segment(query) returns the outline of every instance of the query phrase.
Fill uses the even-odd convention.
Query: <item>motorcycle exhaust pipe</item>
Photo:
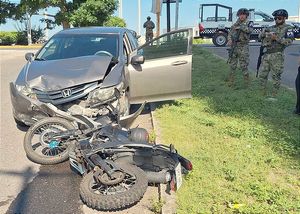
[[[171,174],[167,171],[163,170],[159,172],[147,171],[145,171],[146,174],[148,179],[148,183],[157,184],[164,184],[168,183],[171,179]]]

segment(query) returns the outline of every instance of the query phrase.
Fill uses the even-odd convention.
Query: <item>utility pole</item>
[[[118,11],[119,9],[118,13],[119,11],[119,18],[123,18],[122,9],[122,0],[119,0],[119,6]]]
[[[175,30],[178,30],[178,22],[179,8],[179,0],[176,0],[176,4],[175,19]]]
[[[166,7],[167,11],[167,32],[170,32],[171,27],[170,26],[170,0],[167,0],[166,5],[167,3]]]
[[[156,33],[156,37],[159,37],[160,33],[160,12],[156,14],[156,30],[157,28]]]
[[[138,0],[138,35],[141,35],[141,0]]]

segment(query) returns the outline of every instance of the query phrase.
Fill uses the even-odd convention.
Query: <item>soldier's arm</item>
[[[228,35],[228,41],[232,41],[232,37],[235,30],[235,26],[233,25],[232,24],[230,31]]]
[[[264,28],[261,32],[258,37],[260,41],[261,40],[264,39],[266,36],[267,31],[268,33],[268,29]]]
[[[244,32],[245,33],[250,34],[253,30],[253,22],[248,22],[250,23],[243,24],[240,26],[240,30]]]
[[[143,25],[143,28],[146,28],[146,21]]]
[[[155,26],[154,22],[152,22],[152,23],[152,27],[154,30]]]
[[[279,43],[286,46],[291,45],[294,39],[294,34],[291,28],[287,30],[284,36],[280,38],[281,37],[277,37],[276,40]]]

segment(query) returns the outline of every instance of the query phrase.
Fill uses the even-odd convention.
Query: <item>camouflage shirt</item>
[[[232,25],[229,35],[228,39],[234,42],[248,43],[250,39],[250,35],[253,30],[253,22],[251,22],[246,19],[245,21],[240,21],[242,20],[238,19],[235,24]]]
[[[259,35],[259,39],[262,40],[262,45],[266,47],[268,53],[269,52],[281,52],[294,41],[293,27],[287,24],[283,24],[281,25],[274,25],[270,27],[264,29]],[[276,40],[272,40],[272,34],[274,34],[277,36]]]
[[[148,21],[146,21],[143,26],[145,29],[146,27],[146,33],[152,33],[154,28],[155,28],[155,24],[150,20]]]

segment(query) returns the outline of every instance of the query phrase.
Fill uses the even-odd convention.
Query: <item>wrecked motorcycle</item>
[[[149,135],[145,129],[137,128],[127,130],[121,127],[118,122],[113,122],[102,117],[102,122],[94,121],[83,115],[71,115],[58,109],[50,103],[41,105],[39,108],[54,116],[52,117],[43,119],[35,123],[27,132],[24,141],[24,148],[29,158],[35,162],[43,164],[53,164],[61,162],[69,158],[71,167],[84,176],[80,185],[80,194],[81,198],[89,207],[100,210],[116,210],[125,208],[138,202],[143,196],[147,189],[148,183],[158,184],[163,183],[167,184],[169,190],[175,190],[179,188],[182,182],[182,173],[185,174],[192,169],[192,165],[190,161],[178,154],[173,145],[168,146],[152,144],[149,143]],[[143,104],[136,114],[140,114],[144,106]],[[111,105],[112,116],[115,110]]]

